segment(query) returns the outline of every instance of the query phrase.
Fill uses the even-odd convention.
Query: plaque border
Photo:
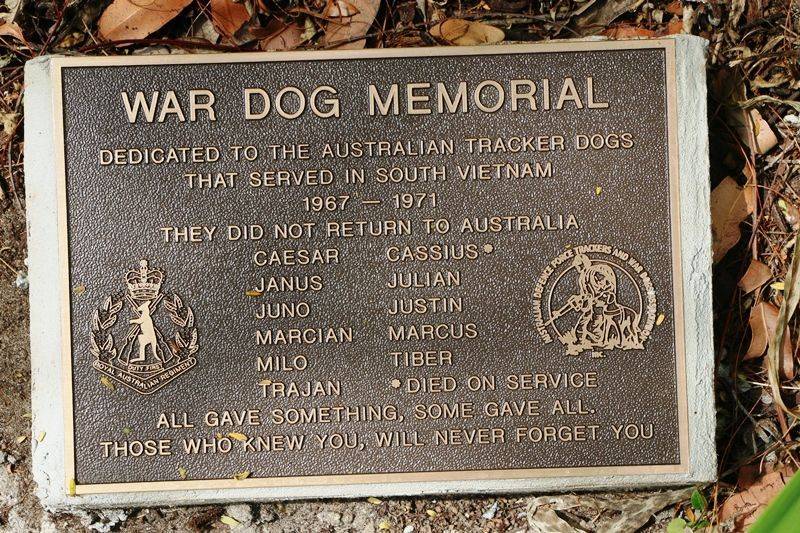
[[[62,398],[63,402],[65,487],[68,495],[82,495],[185,490],[302,487],[383,483],[486,481],[563,477],[616,476],[658,474],[690,474],[690,463],[688,403],[686,376],[686,350],[680,220],[680,190],[676,66],[676,43],[672,38],[642,40],[598,41],[563,40],[540,43],[489,46],[402,48],[335,51],[259,52],[154,56],[52,57],[52,115],[55,146],[55,166],[57,181],[58,261],[60,271]],[[140,482],[120,482],[96,484],[77,484],[75,478],[71,312],[65,154],[62,69],[77,67],[134,66],[185,64],[217,64],[259,62],[324,61],[360,59],[561,53],[636,49],[663,49],[665,53],[665,69],[670,207],[677,399],[680,462],[675,464],[624,466],[568,467],[517,469],[461,470],[391,473],[341,474],[234,479],[204,479]]]

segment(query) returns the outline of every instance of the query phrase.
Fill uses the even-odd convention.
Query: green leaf
[[[680,518],[674,518],[667,526],[666,533],[683,533],[686,527],[687,527],[687,523],[684,519]]]
[[[706,511],[707,507],[707,501],[703,494],[696,489],[695,489],[691,496],[691,504],[694,510],[699,511],[702,513]]]

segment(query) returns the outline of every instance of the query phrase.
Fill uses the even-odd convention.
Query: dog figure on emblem
[[[137,337],[137,341],[139,350],[138,355],[135,359],[131,359],[130,362],[138,362],[146,360],[146,348],[149,347],[154,358],[159,359],[157,352],[157,339],[154,325],[150,313],[150,301],[145,301],[138,306],[139,316],[130,320],[130,324],[135,324],[139,326],[139,333]]]
[[[123,348],[117,358],[122,368],[134,363],[143,366],[148,366],[148,371],[155,371],[159,365],[162,366],[170,361],[174,355],[158,327],[154,322],[154,315],[163,297],[161,293],[161,285],[164,276],[162,271],[149,268],[147,260],[141,260],[139,270],[130,270],[126,276],[128,292],[125,297],[134,316],[129,319],[130,325]]]
[[[577,355],[586,350],[595,350],[594,356],[602,357],[602,353],[596,350],[608,350],[617,348],[625,350],[644,348],[639,325],[640,316],[631,308],[617,302],[617,277],[611,265],[599,262],[593,263],[586,255],[579,255],[574,259],[572,267],[577,271],[578,292],[569,297],[566,307],[579,314],[577,321],[571,330],[562,335],[561,339],[567,348],[568,355]]]

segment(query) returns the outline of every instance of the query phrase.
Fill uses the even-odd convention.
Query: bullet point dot
[[[396,389],[400,388],[401,384],[400,380],[398,379],[392,379],[391,382],[391,386]]]
[[[489,243],[485,244],[483,248],[485,253],[492,253],[494,250],[494,246],[491,244],[487,244]]]

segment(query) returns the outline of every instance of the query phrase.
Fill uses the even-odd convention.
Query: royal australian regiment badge
[[[102,306],[92,314],[91,323],[90,350],[94,357],[93,367],[104,375],[141,394],[151,394],[196,365],[194,355],[198,350],[198,337],[193,311],[174,293],[166,297],[161,291],[164,274],[161,270],[149,268],[147,260],[142,260],[138,270],[130,270],[125,277],[126,291],[107,297]],[[125,335],[119,350],[113,334],[123,331]],[[159,307],[162,302],[169,320],[158,316]],[[174,329],[174,336],[165,336],[166,326]],[[120,314],[127,317],[127,321],[120,320]]]

